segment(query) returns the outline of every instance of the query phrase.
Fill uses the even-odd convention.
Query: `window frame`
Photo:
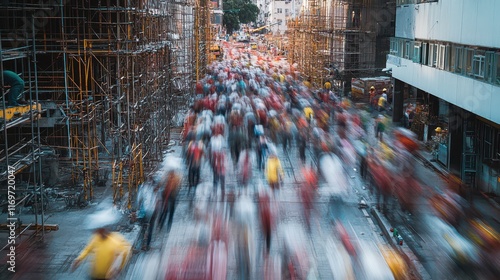
[[[473,58],[475,51],[474,49],[470,48],[465,48],[464,57],[464,67],[463,74],[467,76],[473,77],[473,72],[474,74],[473,67]]]
[[[493,136],[494,128],[487,124],[486,123],[483,127],[483,158],[486,159],[492,159],[493,157],[493,148],[494,141]]]
[[[429,45],[428,53],[427,66],[428,66],[432,67],[433,55],[433,51],[434,45],[435,44],[431,43]]]
[[[438,45],[437,48],[437,55],[436,64],[436,68],[444,70],[445,62],[446,45]]]
[[[446,45],[445,48],[444,69],[446,71],[450,71],[450,62],[451,60],[450,55],[451,51],[451,47],[450,45]]]
[[[401,38],[398,42],[399,46],[398,51],[398,55],[399,57],[403,57],[404,50],[405,46],[404,40],[401,40]]]
[[[421,59],[422,57],[421,64],[423,65],[427,65],[428,57],[427,58],[428,54],[428,44],[427,42],[423,42],[422,45],[422,54]]]
[[[396,57],[398,53],[398,49],[399,43],[397,38],[392,38],[391,41],[391,52],[389,52],[393,55],[396,55]]]
[[[495,52],[490,51],[486,51],[485,54],[485,81],[492,83],[494,82],[494,78],[495,68],[494,70],[495,64]]]
[[[495,56],[494,68],[493,79],[493,84],[499,86],[500,86],[500,52],[497,52]]]
[[[486,59],[485,52],[483,51],[476,50],[474,53],[472,60],[472,74],[475,78],[484,79],[485,77]]]
[[[420,63],[421,59],[421,47],[422,43],[417,41],[415,41],[413,47],[413,56],[412,61],[416,63]]]
[[[464,67],[463,63],[464,57],[464,47],[460,46],[455,46],[456,51],[456,55],[455,60],[456,60],[455,67],[455,73],[459,74],[463,74],[464,72]]]

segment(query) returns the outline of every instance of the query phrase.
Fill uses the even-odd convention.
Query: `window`
[[[476,52],[473,57],[473,67],[472,69],[474,77],[479,78],[484,78],[485,76],[485,55],[484,51],[476,51]]]
[[[429,66],[436,67],[437,67],[438,55],[438,49],[439,45],[435,44],[433,44],[432,53],[432,58],[433,58],[431,62],[432,64]]]
[[[427,53],[428,47],[427,49],[428,44],[426,43],[422,43],[422,58],[421,63],[424,65],[428,64],[427,63]]]
[[[448,45],[446,46],[445,47],[444,64],[444,70],[449,71],[450,71],[450,55],[451,47],[452,46]]]
[[[456,46],[455,48],[456,50],[456,58],[455,56],[456,61],[455,66],[455,73],[459,73],[460,75],[463,71],[463,69],[464,51],[463,47]]]
[[[485,57],[485,80],[488,82],[494,82],[493,77],[495,62],[495,53],[491,52],[486,52]]]
[[[405,45],[404,56],[405,59],[410,59],[410,41],[406,41]]]
[[[427,64],[428,66],[432,66],[433,54],[433,52],[434,44],[429,44],[428,55]]]
[[[494,79],[494,84],[496,85],[500,85],[500,53],[496,53],[495,57],[496,63]]]
[[[465,51],[464,56],[464,70],[465,70],[463,74],[465,74],[471,76],[473,75],[473,68],[472,70],[473,62],[474,50],[472,49],[467,48]]]
[[[396,38],[392,38],[391,41],[391,54],[396,55],[398,54],[398,40]]]
[[[484,159],[491,159],[492,157],[492,150],[493,136],[492,129],[489,125],[485,125],[484,128],[484,144],[483,155]]]
[[[421,42],[415,42],[413,52],[413,62],[418,63],[420,63],[421,57]]]
[[[500,132],[498,132],[495,140],[496,142],[496,146],[495,159],[500,159]]]
[[[276,11],[277,15],[278,14],[282,13],[282,8],[277,8]]]
[[[398,56],[401,57],[403,57],[404,47],[405,47],[404,40],[399,40],[398,44],[399,44],[398,52]]]
[[[438,48],[437,57],[436,62],[437,60],[437,68],[442,69],[444,69],[445,63],[445,56],[446,46],[442,45],[439,45]]]
[[[456,62],[457,50],[456,46],[452,46],[450,52],[450,66],[449,71],[454,72],[456,71]]]
[[[432,67],[436,67],[437,63],[437,59],[438,51],[437,53],[438,45],[436,44],[429,44],[429,57],[427,65]]]

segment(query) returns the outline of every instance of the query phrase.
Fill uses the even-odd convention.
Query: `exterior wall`
[[[425,91],[448,102],[496,123],[500,123],[500,110],[497,109],[500,104],[500,87],[470,78],[424,65],[416,63],[410,60],[388,55],[387,67],[392,69],[392,74],[394,78],[398,79]]]
[[[259,9],[259,14],[257,18],[257,26],[261,26],[271,23],[269,22],[271,11],[271,5],[272,1],[270,0],[256,0],[256,4]]]
[[[437,2],[403,5],[397,7],[396,14],[396,37],[408,38],[411,39],[415,38],[427,40],[439,40],[452,42],[469,45],[500,48],[500,38],[498,29],[500,26],[500,1],[496,0],[483,0],[479,1],[469,0],[440,0]]]
[[[286,20],[294,16],[298,16],[302,2],[301,0],[282,0],[280,1],[274,0],[271,6],[271,17],[270,19],[271,23],[275,23],[281,20],[281,24],[274,25],[271,27],[271,31],[276,34],[278,33],[283,34],[287,29]],[[278,13],[278,9],[281,9],[281,13]]]

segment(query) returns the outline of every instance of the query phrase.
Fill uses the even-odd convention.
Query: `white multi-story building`
[[[302,2],[301,0],[273,0],[271,8],[271,23],[277,23],[271,27],[271,31],[275,34],[283,34],[287,29],[286,20],[298,16]]]
[[[391,40],[391,49],[387,59],[387,67],[392,69],[394,81],[394,120],[398,121],[404,114],[403,96],[407,94],[413,97],[413,101],[428,105],[431,119],[425,128],[424,135],[435,135],[440,139],[437,151],[437,161],[471,187],[500,195],[500,38],[499,34],[500,20],[500,1],[496,0],[397,0],[396,21],[396,37]],[[436,127],[440,127],[443,132],[439,133]]]
[[[268,25],[272,25],[269,29],[275,34],[283,34],[287,28],[286,24],[286,20],[295,16],[298,16],[302,2],[302,0],[256,0],[257,6],[259,7],[260,11],[257,22],[259,26]]]
[[[263,26],[270,23],[268,21],[270,17],[270,3],[273,1],[269,0],[254,0],[255,2],[254,4],[258,7],[260,12],[259,13],[257,20],[257,26]]]

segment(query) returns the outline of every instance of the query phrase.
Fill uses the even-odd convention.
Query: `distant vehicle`
[[[250,39],[249,35],[242,33],[238,33],[235,40],[238,42],[243,42],[247,43],[251,40]]]
[[[219,44],[215,44],[215,45],[210,46],[210,55],[211,55],[213,60],[217,59],[221,59],[223,54],[222,49]]]
[[[391,77],[379,76],[381,77],[357,78],[352,78],[351,83],[351,98],[356,101],[364,101],[368,102],[370,97],[369,94],[370,89],[373,85],[375,88],[376,94],[382,94],[382,91],[385,87],[387,90],[387,95],[391,94],[390,88],[391,88]]]

